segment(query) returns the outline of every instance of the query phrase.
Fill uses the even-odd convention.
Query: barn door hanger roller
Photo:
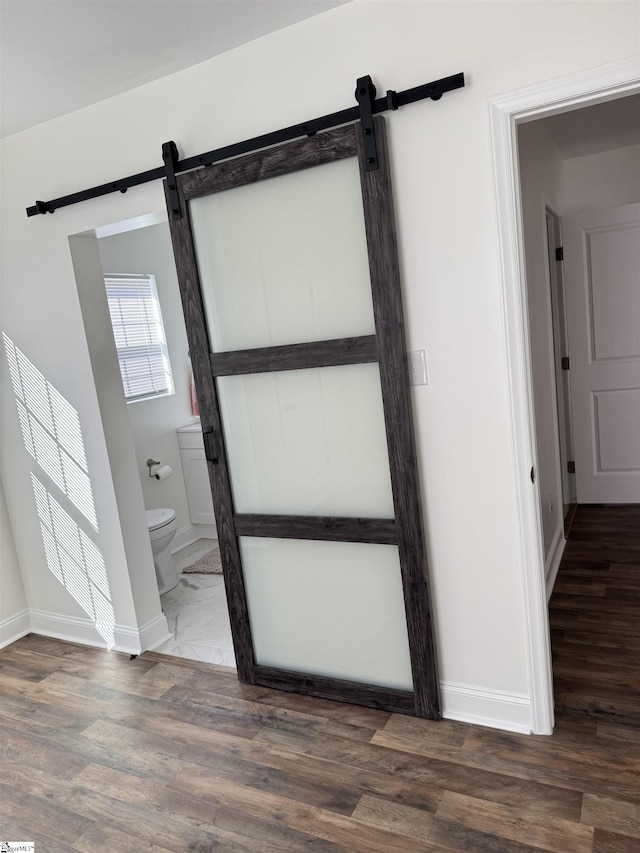
[[[378,166],[377,150],[373,117],[373,105],[375,100],[376,90],[371,78],[368,74],[367,76],[358,79],[355,95],[359,105],[361,128],[363,138],[365,157],[365,171],[377,170]]]
[[[356,92],[357,106],[327,115],[198,155],[180,161],[177,147],[173,141],[165,143],[162,147],[164,165],[147,171],[49,201],[36,201],[34,205],[26,209],[27,216],[50,213],[60,208],[116,192],[124,193],[129,188],[156,180],[166,179],[169,190],[169,199],[172,218],[180,219],[182,215],[178,199],[176,176],[181,173],[289,141],[360,120],[363,134],[365,155],[365,169],[369,171],[378,168],[377,150],[373,119],[374,115],[426,99],[439,100],[445,93],[465,86],[463,72],[400,92],[388,90],[384,97],[376,98],[376,90],[370,75],[357,79]]]

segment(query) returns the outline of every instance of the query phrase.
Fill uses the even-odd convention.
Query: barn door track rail
[[[376,90],[370,76],[358,78],[355,95],[359,105],[182,160],[179,159],[177,147],[173,141],[165,143],[162,147],[164,165],[147,171],[48,201],[36,201],[34,205],[25,209],[28,217],[53,212],[58,209],[115,192],[125,192],[130,188],[156,180],[167,179],[172,218],[180,218],[182,214],[175,189],[175,175],[245,154],[340,126],[357,120],[361,121],[367,170],[378,169],[376,141],[373,120],[373,115],[427,99],[437,101],[447,92],[464,87],[464,73],[460,73],[399,92],[388,90],[383,97],[376,98]]]

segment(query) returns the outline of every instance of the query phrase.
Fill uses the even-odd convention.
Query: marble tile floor
[[[235,661],[223,579],[222,575],[212,575],[180,574],[180,582],[175,588],[161,596],[162,609],[174,638],[157,647],[154,651],[183,658],[208,662],[235,668]],[[173,554],[178,572],[198,559],[210,550],[215,543],[208,539],[201,539]]]

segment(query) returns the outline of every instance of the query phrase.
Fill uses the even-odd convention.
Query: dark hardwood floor
[[[153,653],[136,659],[31,635],[0,651],[0,838],[35,841],[38,853],[162,851],[279,853],[285,851],[388,853],[455,851],[459,853],[638,853],[640,849],[640,746],[639,685],[640,508],[610,510],[579,508],[551,605],[558,713],[556,730],[551,737],[517,735],[449,721],[434,722],[239,684],[233,671]]]
[[[556,713],[568,717],[599,720],[606,723],[633,726],[640,732],[640,506],[603,507],[599,506],[579,506],[576,512],[550,604]]]

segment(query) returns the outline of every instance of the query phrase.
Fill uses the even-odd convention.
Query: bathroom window
[[[111,274],[104,277],[109,309],[119,361],[124,391],[127,403],[175,393],[161,311],[154,275],[119,275]]]

